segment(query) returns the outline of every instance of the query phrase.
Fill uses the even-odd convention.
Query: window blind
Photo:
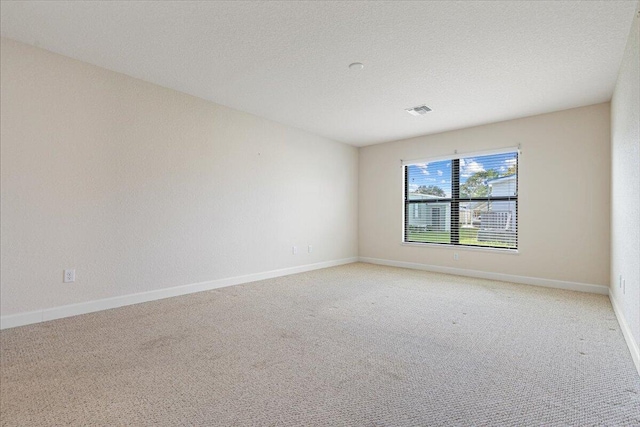
[[[517,249],[518,237],[517,233],[518,207],[518,165],[519,151],[514,148],[477,153],[403,162],[404,182],[404,241],[410,243],[438,244]]]

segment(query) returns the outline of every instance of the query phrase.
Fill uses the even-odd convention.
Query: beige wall
[[[359,256],[365,257],[564,281],[601,285],[609,284],[610,162],[610,136],[609,103],[597,105],[366,147],[360,150],[359,185]],[[522,149],[519,168],[519,254],[461,248],[421,247],[402,245],[402,178],[401,159],[410,160],[448,155],[457,150],[462,153],[518,146]],[[453,252],[459,253],[459,261],[454,261]]]
[[[611,104],[612,175],[612,209],[611,296],[621,310],[635,340],[637,346],[640,342],[640,33],[640,25],[636,15],[632,26]],[[620,275],[625,283],[624,290],[620,285]],[[637,366],[640,373],[640,362]]]
[[[357,149],[151,84],[3,38],[1,46],[1,314],[7,315],[62,305],[271,270],[357,256]],[[76,268],[77,282],[69,284],[62,283],[63,268]],[[292,256],[291,245],[300,245],[300,254]],[[313,254],[305,251],[308,244],[313,245]]]

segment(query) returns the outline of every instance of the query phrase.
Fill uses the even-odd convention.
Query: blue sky
[[[419,186],[423,185],[427,186],[432,185],[438,186],[445,191],[447,198],[451,196],[451,160],[440,161],[421,164],[417,164],[408,166],[409,191],[415,191]],[[497,170],[501,175],[505,173],[511,165],[515,164],[516,160],[516,153],[505,153],[485,156],[468,157],[460,159],[460,181],[462,185],[471,176],[477,172],[493,169]]]

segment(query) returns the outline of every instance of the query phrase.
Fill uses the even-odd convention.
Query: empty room
[[[640,1],[0,1],[0,6],[0,192],[0,426],[45,426],[640,426]]]

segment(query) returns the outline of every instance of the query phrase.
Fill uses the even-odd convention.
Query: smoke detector
[[[404,110],[408,112],[408,113],[414,116],[419,116],[424,115],[428,112],[432,111],[433,110],[425,105],[421,105],[419,106],[407,109]]]

